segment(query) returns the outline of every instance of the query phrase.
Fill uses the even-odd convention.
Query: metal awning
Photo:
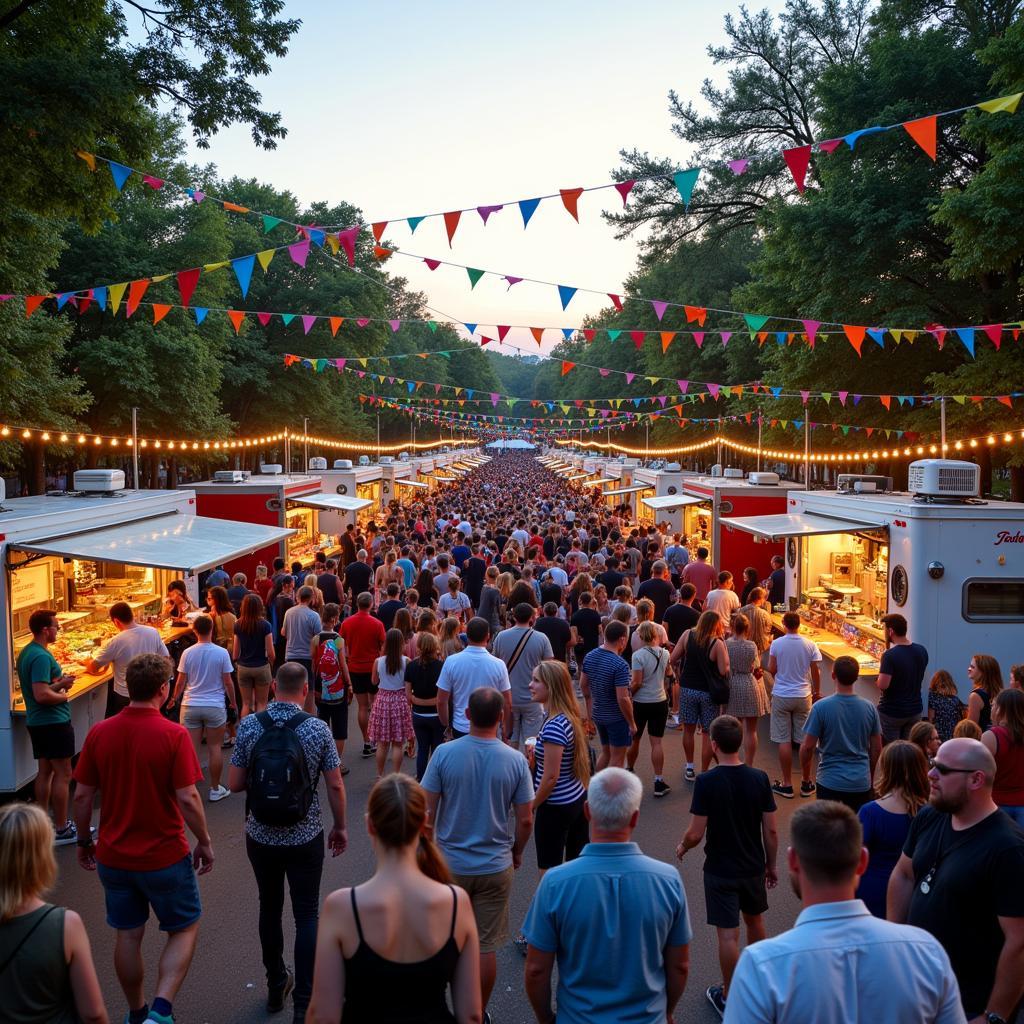
[[[612,497],[637,493],[654,489],[654,485],[650,484],[641,484],[628,487],[620,488],[604,491],[603,494],[606,497]]]
[[[574,473],[566,477],[567,481],[571,482],[586,479],[589,474],[582,472],[577,472],[579,473]]]
[[[646,506],[654,510],[668,510],[701,503],[709,499],[702,498],[686,495],[662,495],[664,496],[645,497],[641,499]]]
[[[344,512],[358,511],[368,507],[374,503],[371,499],[345,496],[340,494],[323,492],[315,494],[287,499],[291,504],[320,510]]]
[[[808,513],[795,513],[746,517],[728,517],[721,520],[722,524],[770,541],[776,541],[793,536],[813,536],[844,533],[856,533],[887,528],[887,524],[880,520],[837,518]]]
[[[424,482],[408,479],[396,479],[394,483],[396,487],[402,486],[423,489],[428,489],[428,484]]]
[[[457,477],[442,476],[438,476],[434,479],[439,482],[444,483],[457,482]]]
[[[171,513],[133,522],[41,540],[10,544],[12,549],[37,554],[104,562],[114,562],[187,573],[196,573],[277,543],[294,534],[295,530],[175,513]]]
[[[602,486],[611,483],[617,482],[617,478],[601,477],[599,479],[593,480],[588,482],[588,486]]]

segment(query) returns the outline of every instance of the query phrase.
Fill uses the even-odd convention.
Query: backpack
[[[267,710],[255,715],[264,731],[253,747],[247,772],[247,805],[257,822],[265,825],[283,827],[296,825],[303,820],[310,808],[315,792],[303,748],[296,731],[301,724],[312,716],[300,711],[287,720],[275,720]]]
[[[317,653],[317,662],[316,669],[321,681],[322,701],[333,701],[342,699],[344,695],[344,680],[341,673],[340,653],[337,644],[337,638],[329,637],[320,644]]]

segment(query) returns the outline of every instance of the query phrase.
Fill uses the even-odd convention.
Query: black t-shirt
[[[968,1019],[984,1012],[994,982],[996,965],[1005,940],[997,917],[1024,917],[1024,833],[1000,810],[970,828],[957,832],[952,829],[950,816],[927,806],[914,817],[903,851],[913,860],[914,882],[907,922],[928,931],[937,938],[947,952],[960,988],[962,1003]],[[935,866],[927,894],[921,891],[921,883]]]
[[[928,662],[928,652],[922,645],[915,643],[893,645],[883,653],[880,662],[880,672],[891,676],[890,684],[881,696],[878,706],[880,712],[896,718],[919,715],[923,712],[922,685]]]
[[[660,624],[673,596],[675,590],[669,580],[652,578],[641,583],[637,591],[637,597],[650,599],[654,604],[654,621]]]
[[[276,628],[275,633],[275,643],[283,640],[280,633],[285,614],[288,610],[296,604],[293,598],[283,593],[279,593],[274,599],[271,605],[270,617]]]
[[[571,637],[571,627],[567,621],[556,616],[545,616],[538,618],[534,625],[535,630],[547,636],[551,644],[554,660],[565,662],[566,657],[566,649]]]
[[[576,628],[580,641],[580,646],[584,655],[600,646],[600,631],[601,617],[595,608],[580,608],[572,617],[570,621],[572,626]]]
[[[262,618],[256,621],[256,629],[252,632],[247,632],[241,629],[240,623],[236,621],[233,632],[239,638],[239,657],[236,664],[245,667],[260,667],[267,664],[265,637],[272,632],[270,623],[266,619]]]
[[[479,604],[479,596],[484,583],[487,565],[485,560],[478,556],[473,556],[466,560],[462,575],[463,587],[466,593],[474,599],[474,605]]]
[[[546,560],[550,561],[554,557],[555,551],[555,539],[548,535],[543,539],[543,551]]]
[[[780,568],[771,572],[769,579],[769,588],[768,600],[771,607],[785,603],[785,570]]]
[[[325,572],[318,575],[317,580],[317,586],[323,595],[324,603],[333,603],[340,604],[340,594],[338,577],[334,574]]]
[[[378,609],[377,615],[386,630],[392,628],[395,616],[398,610],[404,606],[403,602],[397,599],[389,599],[381,604]]]
[[[371,591],[373,576],[373,568],[364,562],[358,561],[349,564],[345,570],[345,590],[351,592],[355,598],[361,593]]]
[[[742,765],[719,766],[698,776],[694,786],[690,813],[707,817],[704,871],[714,876],[731,879],[761,877],[765,871],[766,861],[762,837],[762,815],[776,810],[776,805],[767,774],[763,771]]]
[[[695,627],[700,616],[699,612],[691,606],[677,603],[670,606],[665,612],[662,619],[662,623],[665,628],[670,641],[674,645],[686,630]]]
[[[405,671],[405,680],[410,684],[413,695],[419,699],[428,700],[437,700],[437,684],[442,668],[443,663],[439,658],[425,663],[417,657],[407,663]],[[429,713],[429,709],[420,706],[419,711],[425,713]],[[417,712],[417,706],[413,704],[413,711]]]
[[[615,589],[622,585],[625,580],[624,575],[615,570],[608,569],[596,576],[595,582],[605,586],[609,598],[613,598]]]
[[[549,580],[540,583],[541,603],[542,605],[552,601],[557,605],[561,605],[563,596],[563,591],[561,587]]]

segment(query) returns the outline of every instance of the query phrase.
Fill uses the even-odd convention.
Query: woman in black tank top
[[[308,1020],[315,1023],[337,1021],[340,1008],[342,1024],[464,1024],[480,1020],[479,944],[473,912],[465,892],[451,884],[447,866],[433,842],[422,833],[426,818],[425,792],[408,775],[392,774],[377,782],[368,801],[368,829],[377,857],[377,872],[369,881],[346,892],[340,889],[328,897],[320,920],[313,991]]]

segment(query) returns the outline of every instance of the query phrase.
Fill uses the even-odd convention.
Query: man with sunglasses
[[[889,881],[887,919],[909,923],[931,932],[946,949],[960,987],[962,1002],[969,1024],[1004,1024],[1013,1017],[1024,991],[1024,833],[991,800],[996,767],[992,754],[979,741],[964,738],[948,740],[940,747],[928,773],[931,787],[930,805],[915,815],[902,855]]]

